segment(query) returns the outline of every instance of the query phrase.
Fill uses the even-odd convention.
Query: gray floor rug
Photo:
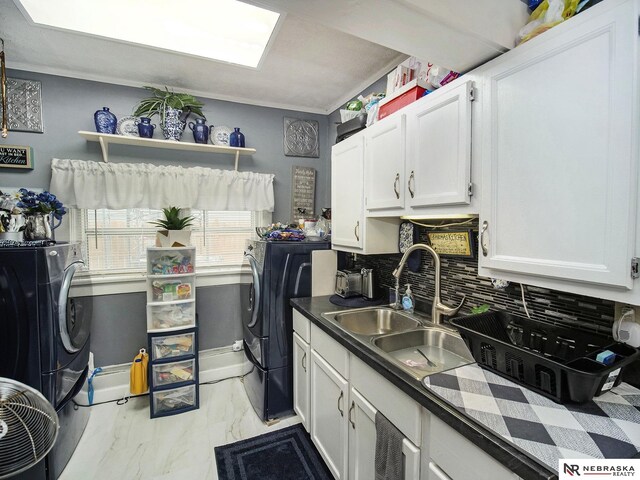
[[[215,454],[219,480],[329,480],[333,478],[311,441],[309,436],[300,423],[293,426],[241,441],[215,448]]]

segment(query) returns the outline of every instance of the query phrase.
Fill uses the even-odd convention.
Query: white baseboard
[[[200,351],[199,356],[199,383],[215,381],[242,375],[251,370],[251,363],[247,360],[243,351],[233,352],[230,346]],[[129,380],[131,363],[102,367],[102,372],[96,374],[92,381],[94,389],[93,404],[121,399],[131,395],[129,389]],[[88,396],[88,382],[85,382],[84,386],[75,398],[75,402],[81,405],[89,405]]]

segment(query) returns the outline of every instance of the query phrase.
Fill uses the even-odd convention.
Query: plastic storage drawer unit
[[[150,349],[151,361],[163,360],[173,358],[191,355],[195,353],[196,349],[195,340],[195,330],[189,332],[166,335],[150,334]]]
[[[194,357],[193,359],[174,362],[154,364],[152,366],[153,384],[155,388],[173,384],[180,384],[180,383],[193,381],[195,377],[196,367],[196,361]]]
[[[151,303],[147,305],[149,323],[147,326],[148,331],[182,328],[195,327],[195,302],[192,300],[186,300],[159,304]]]
[[[189,385],[181,387],[170,389],[154,391],[151,392],[152,401],[151,402],[151,416],[154,417],[166,415],[171,415],[191,410],[197,409],[199,400],[196,385]]]

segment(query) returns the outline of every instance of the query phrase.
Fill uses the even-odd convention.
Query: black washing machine
[[[265,421],[293,413],[293,348],[292,308],[289,302],[292,298],[307,297],[311,295],[311,252],[315,250],[323,250],[331,248],[330,242],[296,241],[261,241],[250,242],[245,252],[245,257],[249,262],[252,272],[252,282],[248,309],[243,310],[243,330],[245,355],[252,364],[252,370],[244,379],[244,387],[255,411],[261,419]]]
[[[58,478],[79,442],[89,417],[89,409],[77,407],[72,400],[82,387],[87,376],[90,344],[90,323],[91,313],[69,296],[69,290],[74,273],[83,265],[79,243],[61,243],[48,247],[22,247],[0,248],[0,376],[16,380],[38,389],[57,410],[60,422],[60,431],[55,445],[47,457],[31,469],[13,478],[20,480],[42,479],[51,480]]]

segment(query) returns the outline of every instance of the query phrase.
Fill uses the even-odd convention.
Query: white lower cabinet
[[[519,480],[519,477],[479,448],[471,441],[450,427],[434,415],[430,415],[428,438],[429,444],[428,480],[464,480],[468,479],[481,480]]]
[[[375,478],[375,466],[376,432],[375,419],[377,411],[373,405],[355,389],[351,387],[351,400],[348,417],[349,423],[349,446],[348,450],[349,460],[349,480],[370,480]],[[420,449],[404,438],[402,451],[403,455],[403,479],[408,480],[418,480],[420,473]]]
[[[300,418],[305,429],[310,432],[309,415],[310,377],[309,367],[310,355],[310,346],[295,331],[293,334],[293,365],[294,387],[294,410]]]
[[[346,413],[349,403],[349,393],[348,382],[314,350],[311,350],[311,406],[310,410],[311,428],[311,437],[314,443],[334,477],[338,480],[342,480],[347,478],[348,445],[347,441],[348,429]]]

